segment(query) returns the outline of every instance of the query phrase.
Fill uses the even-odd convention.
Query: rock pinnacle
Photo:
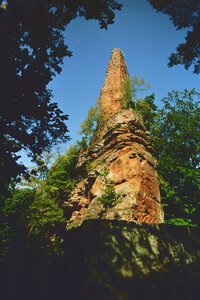
[[[111,54],[111,56],[107,69],[107,74],[105,78],[105,82],[102,88],[100,96],[100,110],[101,114],[104,118],[108,118],[114,115],[121,110],[121,103],[120,101],[123,95],[124,91],[123,92],[124,86],[124,82],[129,76],[125,61],[123,52],[120,49],[114,48]]]

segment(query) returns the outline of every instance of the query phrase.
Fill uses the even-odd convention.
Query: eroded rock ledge
[[[125,109],[121,102],[126,93],[124,88],[129,76],[123,53],[118,49],[113,49],[108,66],[104,84],[101,90],[100,101],[100,117],[96,132],[92,140],[92,144],[86,153],[82,153],[79,158],[76,168],[77,174],[86,174],[86,179],[80,182],[67,199],[64,199],[63,207],[69,220],[68,227],[80,225],[84,220],[91,219],[112,219],[131,221],[135,221],[151,223],[162,223],[164,220],[163,210],[160,201],[160,196],[158,176],[156,170],[157,164],[152,155],[152,147],[148,131],[145,129],[142,118],[139,114],[135,113],[132,108]],[[114,199],[117,200],[108,206],[98,200],[105,195],[108,187],[114,188]],[[104,171],[106,167],[106,178],[101,175]]]
[[[85,299],[130,300],[136,299],[141,300],[147,299],[152,300],[179,300],[199,300],[200,258],[200,242],[199,238],[200,232],[198,228],[191,228],[184,226],[178,226],[162,224],[157,225],[122,221],[100,220],[88,220],[83,223],[81,227],[71,230],[66,233],[65,255],[62,265],[63,271],[62,280],[68,284],[67,291],[73,295],[73,299]]]
[[[83,220],[90,219],[114,219],[130,221],[137,221],[151,223],[163,223],[163,210],[160,201],[160,195],[158,177],[156,170],[157,164],[152,155],[152,146],[150,141],[149,132],[146,131],[141,117],[131,109],[122,110],[107,120],[105,124],[106,132],[99,143],[93,144],[85,155],[80,156],[77,166],[77,172],[81,172],[87,165],[88,174],[87,178],[79,183],[68,199],[66,199],[63,205],[64,209],[70,220],[68,226],[81,224]],[[104,192],[104,187],[100,174],[105,167],[108,169],[108,178],[114,186],[118,199],[116,203],[111,207],[107,208],[98,200]]]

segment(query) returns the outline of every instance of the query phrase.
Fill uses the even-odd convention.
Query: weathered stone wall
[[[200,262],[200,229],[162,224],[157,225],[122,221],[100,220],[87,220],[80,227],[64,232],[63,254],[46,265],[42,256],[35,255],[35,265],[29,257],[29,265],[20,263],[17,268],[11,265],[6,268],[0,265],[1,300],[72,300],[152,300],[199,300]]]
[[[66,289],[71,295],[73,299],[89,299],[138,300],[142,299],[157,300],[179,300],[188,299],[195,300],[199,299],[200,261],[200,231],[194,228],[161,224],[158,225],[120,221],[100,220],[89,220],[83,223],[81,227],[66,232],[65,255],[62,267],[64,271],[62,280],[66,283]]]
[[[89,169],[87,178],[79,183],[72,193],[69,198],[64,201],[63,206],[70,219],[68,224],[68,228],[74,225],[81,224],[82,221],[88,219],[114,219],[132,221],[138,221],[150,223],[162,223],[164,219],[162,207],[160,201],[160,196],[158,176],[156,170],[157,164],[151,153],[152,149],[149,133],[145,129],[141,116],[133,112],[132,108],[127,110],[122,110],[114,115],[105,122],[105,134],[99,143],[92,146],[85,156],[80,158],[76,169],[83,169],[83,165],[87,165]],[[98,200],[104,192],[105,186],[101,174],[102,170],[106,167],[108,171],[108,180],[113,183],[118,200],[111,207],[107,208]]]

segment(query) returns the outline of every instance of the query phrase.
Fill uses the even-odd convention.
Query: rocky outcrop
[[[1,300],[20,300],[24,299],[33,300],[64,300],[68,299],[79,300],[147,300],[199,300],[200,256],[200,230],[196,228],[163,224],[147,224],[136,222],[109,220],[86,220],[80,227],[64,232],[63,237],[62,250],[59,256],[54,256],[45,263],[44,254],[36,252],[35,260],[30,260],[30,265],[19,264],[17,268],[13,268],[13,264],[9,264],[7,268],[0,265],[1,291]]]
[[[156,170],[157,165],[151,153],[152,147],[149,136],[149,132],[146,131],[141,118],[138,114],[134,113],[132,109],[123,110],[111,117],[106,123],[106,132],[101,141],[90,148],[87,155],[80,157],[77,166],[80,170],[86,165],[88,170],[88,177],[79,183],[68,199],[64,203],[65,212],[72,213],[69,224],[77,224],[86,219],[96,219],[100,218],[109,219],[114,219],[152,223],[159,223],[163,222],[163,212],[160,201],[160,197],[158,177]],[[107,207],[98,200],[104,194],[105,184],[101,175],[105,167],[107,168],[107,176],[108,182],[113,185],[116,193],[117,200],[112,206]]]
[[[81,227],[66,232],[64,245],[65,251],[64,259],[62,263],[63,272],[62,277],[64,287],[68,284],[66,290],[71,295],[73,299],[86,299],[129,300],[135,299],[140,300],[179,300],[199,300],[200,258],[200,250],[199,229],[182,226],[176,226],[164,224],[158,224],[160,225],[129,222],[125,221],[97,220],[88,220],[83,223]]]
[[[87,178],[79,183],[68,198],[64,200],[63,207],[66,214],[69,219],[68,228],[81,224],[84,220],[91,219],[113,219],[144,222],[151,223],[162,223],[164,219],[162,207],[160,201],[160,196],[158,176],[156,170],[157,164],[152,155],[153,150],[150,139],[149,132],[145,128],[143,122],[142,117],[131,109],[122,109],[120,102],[120,98],[122,94],[123,81],[128,77],[128,72],[125,63],[123,55],[120,50],[114,49],[109,63],[104,85],[101,92],[100,103],[100,113],[104,115],[103,122],[103,130],[99,133],[99,129],[97,129],[98,140],[94,140],[87,152],[80,155],[77,165],[77,173],[81,174],[86,168],[88,173]],[[109,203],[105,202],[110,198],[114,200]]]
[[[124,86],[125,80],[130,77],[129,76],[124,57],[123,53],[118,49],[116,47],[112,52],[110,61],[109,62],[107,70],[107,75],[105,78],[105,82],[101,90],[100,99],[100,111],[102,116],[107,119],[108,118],[112,116],[121,110],[121,101],[124,91]]]

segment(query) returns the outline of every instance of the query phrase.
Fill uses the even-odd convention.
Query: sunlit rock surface
[[[83,220],[90,219],[114,219],[130,221],[136,221],[150,223],[162,223],[164,220],[163,210],[160,201],[160,196],[158,176],[156,169],[158,165],[152,155],[153,151],[150,139],[149,132],[145,128],[141,116],[135,112],[131,108],[123,110],[120,101],[123,95],[124,81],[129,77],[123,53],[118,49],[113,49],[108,67],[104,85],[101,90],[100,103],[100,112],[103,122],[98,128],[91,145],[86,153],[81,153],[76,169],[80,176],[86,168],[88,173],[86,179],[80,182],[72,192],[68,199],[64,199],[63,207],[69,220],[67,228],[81,224]],[[105,167],[108,171],[107,179],[114,187],[117,200],[113,205],[107,207],[98,200],[105,192],[105,183],[101,175]]]
[[[112,51],[110,60],[107,69],[107,75],[106,75],[104,84],[101,90],[100,97],[100,108],[101,114],[104,118],[108,118],[112,116],[121,110],[121,100],[123,96],[124,90],[124,82],[129,76],[123,53],[118,49],[116,48]]]

